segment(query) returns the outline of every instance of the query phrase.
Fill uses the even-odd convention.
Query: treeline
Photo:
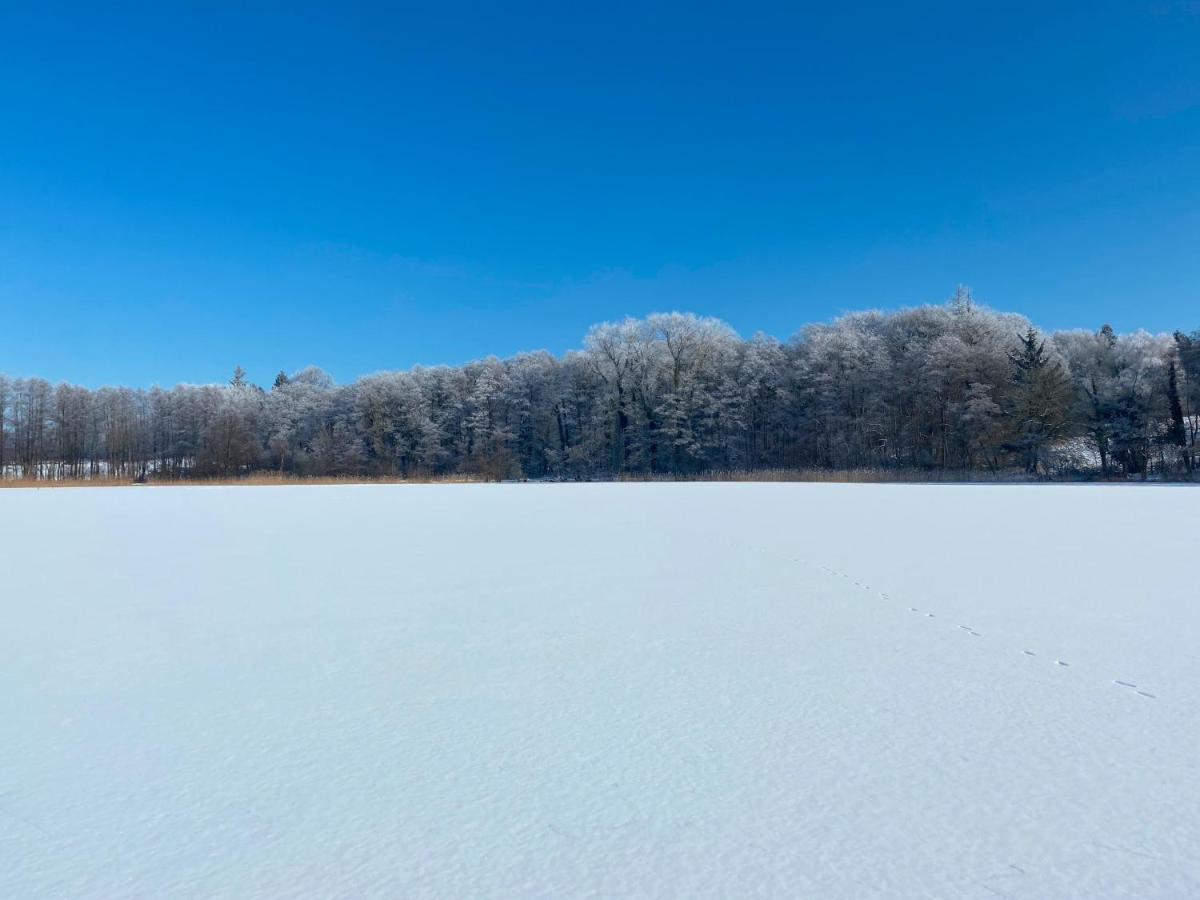
[[[1041,334],[1022,316],[990,311],[961,289],[950,303],[889,313],[865,312],[806,327],[786,343],[760,334],[746,341],[719,320],[675,313],[594,326],[581,349],[559,357],[541,351],[462,365],[375,374],[341,387],[319,368],[281,373],[267,389],[249,383],[240,367],[227,385],[97,389],[0,376],[0,467],[10,479],[112,478],[160,480],[239,476],[265,471],[314,476],[431,476],[466,473],[486,478],[602,478],[626,475],[697,476],[706,472],[766,469],[874,469],[1022,473],[1032,476],[1191,477],[1200,458],[1200,333],[1116,335],[1111,328]]]

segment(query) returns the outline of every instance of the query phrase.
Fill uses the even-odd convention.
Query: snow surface
[[[1200,601],[1196,579],[1200,490],[1166,487],[612,484],[7,490],[0,493],[0,897],[385,896],[427,897],[710,896],[1023,898],[1200,897]]]

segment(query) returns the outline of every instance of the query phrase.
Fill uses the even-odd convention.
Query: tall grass
[[[473,483],[484,481],[480,477],[471,475],[412,476],[407,478],[396,476],[303,476],[289,474],[257,472],[248,476],[176,479],[150,479],[140,484],[132,482],[128,478],[99,477],[92,479],[18,479],[0,480],[0,489],[26,489],[84,487],[126,487],[201,486],[259,486],[314,485],[393,484]]]

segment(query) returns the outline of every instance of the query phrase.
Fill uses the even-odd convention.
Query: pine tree
[[[1168,362],[1168,379],[1167,386],[1170,411],[1170,420],[1165,438],[1166,442],[1179,447],[1182,461],[1187,472],[1191,471],[1191,455],[1188,451],[1188,442],[1179,390],[1176,364],[1173,359]]]
[[[1022,455],[1026,471],[1032,475],[1038,471],[1046,447],[1064,434],[1067,423],[1067,409],[1070,396],[1070,386],[1061,364],[1046,353],[1045,342],[1031,326],[1023,336],[1019,336],[1020,347],[1011,353],[1013,393],[1009,414],[1014,436],[1009,445]]]
[[[1179,363],[1179,372],[1182,376],[1182,384],[1179,388],[1180,399],[1184,408],[1183,413],[1186,441],[1185,456],[1189,466],[1195,466],[1195,450],[1200,440],[1200,330],[1188,336],[1180,332],[1174,334]]]

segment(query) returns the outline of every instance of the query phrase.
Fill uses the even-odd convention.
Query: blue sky
[[[278,370],[319,363],[342,382],[370,371],[577,345],[591,322],[681,308],[724,318],[745,335],[761,330],[783,337],[846,310],[941,301],[965,281],[986,304],[1024,312],[1046,327],[1200,328],[1200,2],[1043,3],[669,4],[522,5],[7,4],[0,12],[0,371],[96,385],[223,381],[236,363],[265,383]]]

